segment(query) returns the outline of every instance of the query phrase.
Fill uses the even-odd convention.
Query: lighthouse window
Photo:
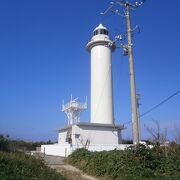
[[[108,31],[104,29],[101,29],[100,32],[100,34],[103,34],[108,35]]]
[[[95,32],[94,30],[94,35],[97,35],[98,34],[98,30],[96,30]]]
[[[94,30],[94,35],[101,34],[103,34],[108,35],[108,31],[104,29],[99,29],[95,31]]]
[[[104,34],[107,35],[108,35],[108,31],[106,30],[104,30]]]

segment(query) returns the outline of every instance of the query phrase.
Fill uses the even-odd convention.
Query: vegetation
[[[67,162],[73,165],[78,167],[86,173],[90,174],[97,177],[102,177],[106,179],[166,179],[180,179],[180,145],[173,144],[168,147],[155,146],[151,148],[141,145],[138,147],[131,147],[125,151],[119,150],[108,151],[98,152],[90,152],[85,149],[78,149],[67,158]]]
[[[43,144],[52,144],[52,142],[50,140],[46,142],[40,141],[42,142],[28,142],[21,140],[14,140],[10,139],[8,135],[5,136],[0,134],[0,150],[3,151],[13,152],[20,151],[27,151],[36,150],[36,147],[38,147],[42,145]]]
[[[42,160],[29,155],[27,155],[23,152],[22,151],[26,149],[30,150],[34,148],[36,143],[30,143],[22,141],[14,141],[9,139],[9,137],[5,137],[2,135],[0,135],[0,179],[3,180],[55,180],[64,180],[65,178],[60,174],[46,166]]]
[[[0,179],[5,180],[50,180],[50,179],[55,180],[64,180],[63,176],[51,169],[46,166],[45,165],[42,161],[31,156],[23,154],[22,152],[10,153],[0,151]]]

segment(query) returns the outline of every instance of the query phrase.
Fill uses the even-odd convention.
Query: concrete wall
[[[52,155],[66,157],[72,153],[72,149],[70,145],[68,144],[54,144],[52,145],[42,145],[41,148],[41,152],[47,155]]]
[[[118,132],[116,129],[109,127],[100,127],[84,126],[80,127],[75,125],[72,128],[72,140],[73,144],[80,145],[82,145],[82,141],[85,144],[88,139],[91,145],[100,144],[118,144],[119,141]],[[79,138],[75,138],[76,134],[78,134],[80,135]]]
[[[55,144],[53,145],[42,145],[41,148],[41,152],[46,154],[48,155],[52,155],[66,157],[72,153],[74,151],[79,148],[82,148],[83,146],[72,145],[66,144]],[[90,151],[107,151],[116,149],[120,150],[124,150],[125,149],[129,146],[131,145],[121,144],[122,145],[113,144],[100,144],[98,145],[90,145],[87,149]]]
[[[65,143],[66,141],[67,131],[63,131],[63,132],[58,133],[58,143]]]

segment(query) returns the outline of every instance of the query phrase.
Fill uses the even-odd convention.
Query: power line
[[[170,96],[165,99],[158,104],[153,107],[147,111],[140,115],[140,117],[142,117],[154,110],[163,104],[168,101],[179,93],[180,93],[180,90],[177,91]]]
[[[180,93],[180,89],[174,93],[159,103],[151,108],[147,111],[140,115],[140,117],[142,117],[148,114],[160,106],[168,101],[175,96]],[[124,123],[124,125],[128,124],[132,121],[128,121]]]

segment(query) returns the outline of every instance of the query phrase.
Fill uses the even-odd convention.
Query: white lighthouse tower
[[[112,81],[112,73],[111,62],[112,60],[111,55],[115,48],[114,44],[113,43],[110,39],[108,35],[108,31],[106,27],[105,28],[102,24],[98,24],[100,25],[94,29],[92,38],[86,47],[89,52],[90,52],[91,56],[91,119],[91,123],[112,124],[114,124],[113,102]]]

